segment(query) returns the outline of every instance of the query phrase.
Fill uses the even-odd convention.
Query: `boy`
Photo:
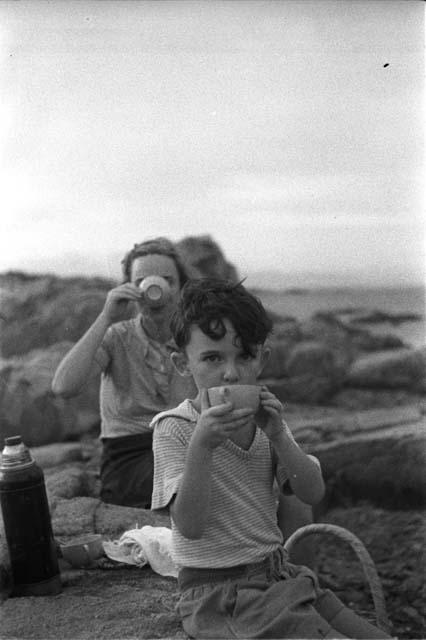
[[[324,485],[318,460],[300,450],[283,419],[281,402],[264,387],[260,390],[260,409],[254,416],[250,409],[234,409],[230,402],[209,406],[208,387],[237,384],[255,384],[269,354],[264,342],[272,327],[262,304],[241,285],[208,279],[188,282],[182,290],[181,298],[171,324],[172,333],[179,351],[171,356],[180,375],[192,376],[199,391],[194,401],[186,400],[175,409],[161,413],[153,421],[154,474],[153,509],[169,507],[172,521],[174,559],[180,568],[178,581],[181,595],[178,607],[186,633],[195,638],[384,638],[388,636],[351,612],[331,592],[320,589],[315,574],[308,568],[288,563],[282,544],[282,535],[277,523],[274,478],[283,492],[290,492],[308,504],[316,504],[323,497]]]

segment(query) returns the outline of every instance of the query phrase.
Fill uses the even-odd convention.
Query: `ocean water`
[[[387,322],[378,324],[374,323],[364,323],[357,325],[376,333],[387,333],[397,335],[408,344],[415,347],[426,346],[426,289],[422,287],[413,287],[409,288],[333,288],[274,290],[257,289],[255,293],[269,309],[285,316],[292,316],[300,320],[306,319],[319,311],[329,311],[356,310],[360,312],[379,311],[392,314],[403,314],[407,313],[420,315],[422,319],[415,321],[408,321],[398,324]],[[347,313],[346,319],[352,317]]]

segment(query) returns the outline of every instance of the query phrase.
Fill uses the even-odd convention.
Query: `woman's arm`
[[[72,397],[80,392],[84,384],[91,375],[100,370],[100,366],[96,363],[94,359],[98,349],[109,326],[109,324],[104,316],[101,313],[92,325],[83,336],[71,349],[65,356],[59,365],[55,373],[52,383],[52,389],[53,393],[65,397]]]
[[[140,300],[140,291],[132,284],[126,283],[111,290],[108,294],[103,310],[92,325],[83,336],[70,350],[59,365],[52,382],[52,392],[65,397],[70,397],[80,392],[83,386],[92,373],[100,371],[100,366],[96,364],[94,358],[109,326],[123,318],[130,301]]]

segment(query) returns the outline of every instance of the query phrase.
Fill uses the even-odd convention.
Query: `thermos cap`
[[[20,435],[16,435],[18,436],[13,436],[5,438],[4,442],[6,446],[9,446],[18,445],[22,443],[22,439]]]
[[[27,466],[34,463],[29,450],[23,442],[21,436],[13,436],[5,438],[5,448],[3,449],[0,461],[0,469],[6,469],[18,467]]]

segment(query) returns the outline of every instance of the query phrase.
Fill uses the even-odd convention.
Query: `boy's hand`
[[[109,325],[125,318],[128,308],[129,303],[132,302],[139,301],[142,295],[140,289],[133,284],[129,283],[125,283],[114,288],[108,292],[107,298],[102,311],[102,314],[106,319]]]
[[[211,407],[209,401],[207,389],[202,389],[200,393],[201,401],[201,414],[194,432],[194,436],[200,445],[212,450],[216,448],[232,435],[236,431],[245,425],[250,418],[253,417],[253,412],[250,408],[234,409],[232,403],[224,400],[223,404],[218,405]]]
[[[256,423],[266,434],[271,441],[272,441],[282,433],[283,429],[283,404],[263,385],[260,392],[260,408],[256,415]]]

